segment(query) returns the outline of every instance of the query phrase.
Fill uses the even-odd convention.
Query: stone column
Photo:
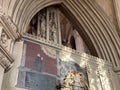
[[[22,57],[22,53],[25,53],[25,51],[23,51],[23,41],[19,41],[21,42],[16,42],[14,45],[14,46],[12,54],[15,59],[14,64],[10,70],[9,69],[9,73],[8,71],[4,76],[4,79],[2,89],[3,90],[25,90],[20,88],[20,89],[17,87],[18,82],[17,81],[19,72],[19,68],[20,70],[24,65],[24,61],[25,63],[24,58],[25,58],[24,55]],[[24,49],[26,49],[26,46],[24,46]],[[22,61],[22,66],[21,64]]]
[[[1,90],[2,83],[4,74],[4,69],[0,64],[0,90]]]
[[[6,52],[6,50],[1,44],[0,42],[0,90],[1,90],[1,88],[3,81],[3,77],[5,72],[9,71],[12,65],[12,64],[14,61],[10,54],[9,54],[7,50]]]

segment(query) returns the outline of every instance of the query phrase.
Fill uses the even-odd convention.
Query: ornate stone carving
[[[14,40],[19,38],[20,36],[20,35],[17,31],[17,27],[12,20],[11,17],[10,17],[4,13],[4,12],[1,6],[0,7],[0,20],[1,24],[5,29],[7,33],[8,31],[9,36]]]
[[[57,40],[56,35],[57,27],[56,14],[56,9],[50,8],[52,9],[48,9],[49,11],[49,34],[50,32],[49,36],[49,40],[52,41],[56,42],[56,38]]]
[[[5,69],[5,73],[7,71],[11,68],[13,61],[10,61],[4,54],[0,52],[0,65]]]
[[[16,33],[17,29],[15,25],[12,20],[11,20],[9,16],[5,15],[5,14],[1,6],[0,7],[0,18],[4,20],[5,21],[7,21],[7,25],[8,23],[11,27],[13,31],[14,30]]]
[[[8,41],[8,37],[5,32],[2,32],[0,40],[1,40],[1,44],[2,44],[4,48],[7,48],[8,44],[7,39]]]
[[[61,16],[58,15],[58,9],[54,8],[56,7],[50,7],[52,8],[47,8],[42,10],[35,15],[32,19],[29,26],[28,27],[26,31],[28,33],[32,34],[32,35],[40,37],[41,39],[45,39],[51,41],[55,43],[57,43],[57,38],[60,37],[56,35],[58,34],[59,36],[58,31],[58,27],[60,22],[58,22],[59,20],[57,19]],[[36,21],[35,25],[33,25],[31,24],[33,20],[36,20]],[[33,33],[31,32],[35,32],[35,34]],[[37,20],[36,19],[37,17]]]
[[[40,36],[45,39],[46,39],[46,14],[44,12],[41,16],[40,14],[40,29],[41,33]]]
[[[11,18],[9,16],[5,15],[5,19],[12,29],[13,31],[17,32],[17,27],[13,22]]]

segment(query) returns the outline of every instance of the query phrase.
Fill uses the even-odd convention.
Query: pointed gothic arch
[[[91,52],[91,54],[98,57],[110,61],[108,62],[112,62],[115,67],[119,67],[119,65],[118,61],[120,57],[120,44],[120,40],[115,28],[114,27],[114,26],[106,16],[104,13],[97,4],[97,3],[94,2],[94,0],[77,0],[79,1],[73,0],[43,0],[37,1],[29,0],[29,2],[22,1],[21,6],[19,4],[18,8],[23,10],[16,13],[15,9],[13,13],[13,18],[16,24],[17,24],[20,31],[22,34],[22,31],[24,31],[27,25],[30,21],[33,16],[40,10],[48,6],[57,4],[60,5],[61,9],[74,24],[80,35],[81,35],[85,42]]]

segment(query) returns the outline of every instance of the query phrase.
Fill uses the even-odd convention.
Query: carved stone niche
[[[5,73],[6,72],[11,68],[14,61],[13,57],[0,45],[0,52],[1,50],[0,55],[0,65],[5,69]]]

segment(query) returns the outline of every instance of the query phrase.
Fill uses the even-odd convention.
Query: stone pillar
[[[12,66],[12,64],[14,61],[12,57],[8,52],[1,44],[0,42],[0,90],[1,90],[1,88],[3,81],[3,77],[5,72],[9,71]]]
[[[1,65],[0,68],[0,90],[1,90],[2,83],[4,74],[4,69]]]
[[[7,72],[4,76],[4,80],[3,83],[2,90],[24,90],[22,89],[17,88],[17,84],[18,82],[17,81],[19,72],[19,68],[21,64],[21,61],[23,65],[24,63],[23,59],[24,60],[23,58],[22,60],[22,53],[24,53],[23,50],[23,41],[19,41],[21,42],[17,42],[14,44],[13,53],[12,54],[15,59],[14,64],[10,70],[11,71]]]
[[[0,47],[0,52],[1,50],[0,55],[0,90],[1,90],[1,88],[3,81],[4,72],[7,72],[11,67],[13,62],[14,61],[6,57],[5,52],[4,50],[3,53],[1,49],[4,49]],[[9,56],[8,55],[8,57],[9,57]]]

